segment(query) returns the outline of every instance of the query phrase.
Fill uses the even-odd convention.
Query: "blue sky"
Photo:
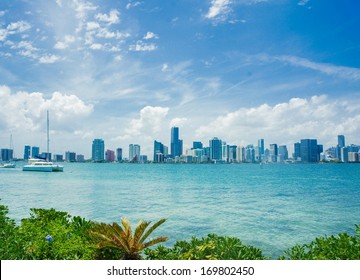
[[[126,156],[129,143],[141,144],[143,154],[151,156],[153,139],[169,145],[171,125],[179,126],[185,147],[191,147],[192,141],[202,141],[206,146],[210,138],[216,136],[233,145],[256,144],[258,138],[264,138],[267,147],[270,143],[287,144],[292,151],[292,144],[302,138],[316,138],[327,147],[336,144],[338,134],[345,134],[347,143],[360,144],[360,23],[359,1],[292,0],[209,0],[157,1],[63,0],[1,0],[0,6],[0,147],[7,147],[12,133],[16,156],[22,156],[24,145],[38,145],[44,150],[46,145],[46,110],[50,110],[51,122],[51,149],[53,153],[63,153],[68,150],[90,156],[92,139],[103,138],[108,149],[123,148]]]

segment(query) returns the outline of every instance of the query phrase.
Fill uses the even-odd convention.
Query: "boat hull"
[[[50,166],[38,166],[30,165],[26,165],[23,167],[23,171],[27,171],[44,172],[63,172],[63,167],[61,166],[56,165]]]

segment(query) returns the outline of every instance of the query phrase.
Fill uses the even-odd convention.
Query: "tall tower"
[[[338,135],[338,145],[340,148],[345,147],[345,136],[343,135]]]
[[[96,162],[104,161],[105,145],[103,140],[101,139],[95,139],[93,140],[92,149],[92,159],[95,163]]]
[[[214,161],[218,160],[222,160],[222,141],[216,137],[213,138],[213,139],[209,141],[210,151],[210,160]]]
[[[180,147],[179,132],[179,128],[177,127],[172,127],[171,130],[171,147],[170,145],[171,151],[171,156],[174,158],[181,155],[180,152]]]

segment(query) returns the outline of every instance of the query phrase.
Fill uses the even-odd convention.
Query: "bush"
[[[252,246],[244,245],[239,238],[218,236],[214,234],[210,234],[200,239],[193,237],[190,242],[184,241],[177,241],[172,248],[167,248],[163,246],[159,246],[155,249],[145,249],[146,259],[153,260],[260,260],[265,259],[261,250]]]
[[[346,233],[342,233],[337,235],[338,236],[322,237],[317,238],[309,244],[297,245],[285,251],[285,254],[279,259],[302,260],[360,260],[360,226],[355,224],[356,228],[356,234],[352,236]]]
[[[72,218],[68,213],[54,210],[56,209],[31,209],[30,218],[23,219],[19,230],[22,238],[25,243],[25,253],[26,259],[50,259],[54,260],[75,259],[92,259],[94,255],[95,249],[87,233],[91,226],[91,222],[79,217]]]

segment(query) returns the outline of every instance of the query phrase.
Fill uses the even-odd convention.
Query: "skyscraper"
[[[162,143],[155,140],[154,141],[154,150],[153,161],[156,162],[162,162],[164,159],[164,145]]]
[[[31,154],[32,158],[37,158],[39,156],[40,152],[40,151],[39,147],[33,146],[31,149]]]
[[[27,144],[24,148],[24,160],[28,160],[30,157],[31,147],[28,145]]]
[[[112,150],[108,150],[110,149],[106,150],[105,155],[105,157],[106,161],[110,162],[114,162],[115,158],[115,152]]]
[[[270,144],[270,161],[273,162],[277,162],[278,150],[278,148],[277,144]]]
[[[338,135],[338,145],[340,148],[345,147],[345,136],[343,135]]]
[[[299,160],[301,157],[301,148],[300,143],[294,143],[294,152],[293,156],[294,160]]]
[[[104,160],[105,145],[103,140],[101,139],[95,139],[93,140],[92,149],[92,160],[95,162],[99,162]]]
[[[136,144],[130,144],[129,147],[129,161],[132,162],[138,162],[140,158],[140,145]]]
[[[259,161],[262,161],[264,156],[265,148],[264,143],[264,139],[259,139],[258,142],[259,159]]]
[[[193,144],[193,149],[203,149],[203,145],[202,142],[198,141],[194,141]]]
[[[172,127],[171,130],[171,147],[170,145],[171,150],[171,154],[172,158],[174,158],[181,155],[180,150],[179,132],[179,128],[177,127]]]
[[[322,146],[317,144],[317,140],[315,139],[303,139],[300,141],[300,145],[301,161],[304,162],[318,162],[320,159],[320,155],[319,146]]]
[[[209,141],[210,151],[210,160],[213,161],[222,160],[222,141],[216,137],[213,138],[213,139]]]
[[[118,162],[121,162],[122,160],[122,148],[117,148],[116,153],[116,157]]]

